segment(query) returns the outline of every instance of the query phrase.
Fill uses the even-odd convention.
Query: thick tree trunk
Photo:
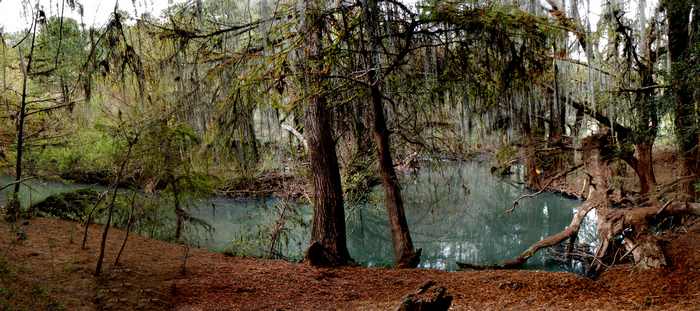
[[[640,194],[646,194],[656,189],[656,181],[653,166],[653,162],[652,153],[653,145],[649,144],[642,143],[635,145],[637,155],[636,158],[636,163],[633,167],[639,179],[640,185]]]
[[[396,266],[412,268],[418,265],[420,257],[420,251],[416,252],[413,245],[406,218],[400,188],[391,155],[389,132],[387,128],[380,87],[381,77],[379,69],[381,65],[379,52],[380,44],[377,32],[378,6],[376,0],[366,0],[365,9],[365,17],[369,34],[371,38],[371,52],[369,56],[369,75],[373,117],[373,135],[377,149],[379,166],[385,193],[385,203],[390,223],[395,259]]]
[[[693,101],[693,87],[690,83],[694,79],[689,79],[687,67],[691,66],[690,61],[691,38],[689,36],[689,25],[692,1],[684,0],[675,0],[665,2],[667,12],[668,24],[669,54],[671,62],[671,86],[675,101],[675,119],[676,135],[681,163],[679,175],[682,180],[680,184],[681,191],[693,200],[696,196],[694,185],[698,176],[698,135],[695,105]]]
[[[305,0],[305,20],[302,30],[305,34],[305,50],[306,70],[305,74],[306,90],[310,94],[304,113],[305,126],[304,132],[309,148],[308,152],[313,176],[314,198],[314,213],[312,227],[311,244],[305,257],[310,264],[318,266],[332,266],[348,264],[351,260],[347,249],[344,207],[338,161],[329,120],[329,114],[323,88],[323,69],[322,40],[323,22],[319,0]]]
[[[380,171],[384,188],[385,198],[385,204],[390,222],[395,258],[395,262],[398,267],[416,267],[420,259],[420,250],[416,252],[413,245],[406,218],[399,184],[391,156],[390,147],[389,134],[387,129],[378,88],[372,86],[372,94],[374,118],[374,128],[373,132],[378,154]]]
[[[247,91],[244,95],[239,91],[236,96],[232,106],[232,114],[237,115],[232,123],[232,128],[229,130],[233,133],[230,147],[237,158],[237,163],[240,170],[247,174],[251,174],[259,161],[259,150],[254,125],[254,106],[251,104],[252,100],[251,96]]]

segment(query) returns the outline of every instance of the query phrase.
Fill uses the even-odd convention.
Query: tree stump
[[[434,281],[428,281],[421,285],[415,293],[407,295],[403,300],[401,304],[397,309],[397,311],[444,311],[448,310],[451,305],[453,298],[452,296],[447,294],[446,288],[441,286],[437,286]]]

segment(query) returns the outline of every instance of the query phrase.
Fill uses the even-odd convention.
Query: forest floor
[[[79,248],[83,230],[77,223],[54,219],[36,218],[21,226],[24,239],[13,238],[16,232],[6,223],[1,223],[0,309],[7,310],[332,310],[342,309],[363,310],[393,310],[405,295],[414,291],[425,281],[432,280],[445,287],[454,298],[453,310],[549,309],[590,310],[637,310],[641,309],[672,310],[700,310],[700,221],[665,235],[665,250],[670,259],[670,268],[640,272],[630,265],[614,267],[594,280],[568,273],[528,271],[498,271],[448,272],[420,269],[406,270],[354,267],[327,269],[314,268],[304,264],[281,261],[230,257],[200,249],[189,249],[186,272],[182,272],[184,250],[183,246],[131,235],[119,266],[113,266],[114,258],[124,236],[124,231],[112,230],[109,236],[105,270],[100,278],[93,276],[99,246],[100,226],[92,226],[86,250]]]
[[[425,281],[432,280],[445,287],[454,298],[452,310],[554,309],[564,310],[700,310],[700,219],[690,220],[687,225],[663,235],[663,247],[671,265],[664,269],[641,272],[630,265],[615,266],[594,280],[569,273],[513,270],[448,272],[421,269],[399,270],[380,268],[348,267],[332,269],[313,268],[305,264],[273,260],[231,257],[201,249],[186,249],[181,245],[131,235],[119,265],[114,267],[114,259],[124,237],[125,231],[114,229],[110,230],[103,274],[99,278],[93,275],[99,248],[101,225],[91,225],[86,250],[80,247],[83,229],[78,223],[53,219],[35,218],[20,224],[18,228],[0,221],[0,310],[304,310],[394,310],[407,294],[414,292]],[[673,178],[674,160],[670,154],[657,156],[657,173],[660,183]],[[186,270],[181,269],[186,257]]]

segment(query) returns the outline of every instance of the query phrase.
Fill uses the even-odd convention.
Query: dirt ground
[[[59,220],[38,218],[21,227],[23,240],[18,240],[16,232],[6,223],[0,224],[2,265],[0,271],[0,305],[6,310],[339,310],[393,310],[402,298],[428,279],[446,287],[454,299],[452,310],[552,309],[563,310],[700,310],[700,222],[679,229],[686,234],[674,233],[666,235],[665,249],[672,263],[669,268],[656,271],[637,271],[631,266],[616,267],[594,280],[567,273],[527,271],[496,271],[450,272],[417,269],[411,270],[353,267],[333,269],[317,269],[306,265],[281,261],[229,257],[199,249],[190,249],[187,258],[187,272],[181,273],[185,251],[182,246],[131,235],[119,266],[113,266],[114,257],[125,233],[119,229],[111,231],[106,259],[106,269],[101,277],[93,277],[99,244],[99,226],[91,227],[87,250],[80,249],[81,229],[76,223]]]
[[[124,237],[123,230],[110,230],[104,273],[99,277],[93,276],[99,247],[101,226],[91,226],[86,250],[80,248],[83,228],[77,223],[53,219],[37,218],[15,227],[0,221],[0,310],[322,310],[394,310],[404,296],[415,291],[424,281],[432,280],[445,287],[454,298],[453,310],[700,310],[700,220],[696,219],[663,237],[663,248],[670,262],[670,267],[661,270],[639,271],[630,265],[613,267],[594,280],[567,273],[527,271],[499,271],[447,272],[421,269],[405,270],[355,267],[320,269],[303,264],[280,261],[230,257],[200,249],[186,249],[182,246],[131,235],[119,265],[114,267],[114,259]],[[672,155],[662,154],[657,157],[657,176],[661,184],[674,178]]]

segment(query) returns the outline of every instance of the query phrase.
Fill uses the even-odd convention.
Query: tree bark
[[[102,268],[105,252],[109,229],[110,229],[113,212],[117,194],[118,194],[118,186],[124,173],[124,171],[131,156],[133,148],[138,138],[133,139],[128,142],[129,146],[125,157],[122,162],[114,181],[111,186],[113,187],[111,200],[108,206],[108,213],[107,218],[101,238],[100,247],[100,251],[99,253],[95,271],[95,275],[100,275]]]
[[[537,140],[535,136],[535,130],[530,126],[529,121],[523,126],[523,133],[525,140],[524,156],[525,162],[525,179],[526,187],[532,189],[541,190],[542,184],[542,176],[541,171],[538,166],[537,144]]]
[[[698,174],[698,144],[699,140],[696,121],[696,113],[693,98],[693,86],[691,86],[687,67],[691,66],[690,61],[691,38],[689,36],[689,25],[692,1],[684,0],[674,0],[665,2],[668,22],[669,55],[671,63],[671,87],[674,98],[676,136],[681,163],[679,175],[683,179],[680,183],[681,192],[693,200],[697,194],[694,188],[694,184],[697,180]]]
[[[320,266],[333,266],[349,264],[352,260],[347,249],[344,207],[338,161],[336,151],[329,120],[329,113],[323,87],[323,81],[324,71],[322,49],[323,20],[320,0],[305,0],[305,20],[301,30],[305,34],[305,88],[310,95],[304,113],[305,126],[304,131],[309,148],[308,152],[312,171],[314,191],[314,211],[311,240],[311,245],[307,251],[306,258],[311,265]]]
[[[632,165],[639,179],[640,185],[640,194],[646,194],[656,189],[656,181],[653,166],[653,162],[652,153],[653,145],[648,143],[640,143],[635,145],[637,155],[636,158],[636,165]]]
[[[396,266],[403,268],[412,268],[418,265],[420,258],[420,251],[415,252],[407,222],[401,192],[390,151],[390,136],[387,128],[380,86],[382,80],[380,70],[381,65],[379,52],[380,46],[380,39],[377,32],[378,18],[378,6],[376,0],[366,0],[365,7],[365,18],[371,41],[371,52],[369,56],[369,70],[370,90],[372,103],[373,121],[373,135],[377,150],[379,166],[385,193],[385,203],[390,223]]]
[[[186,212],[182,209],[180,201],[180,196],[179,189],[177,184],[179,180],[170,174],[169,178],[171,179],[171,184],[173,193],[174,205],[176,217],[176,224],[175,239],[179,244],[182,233]]]

